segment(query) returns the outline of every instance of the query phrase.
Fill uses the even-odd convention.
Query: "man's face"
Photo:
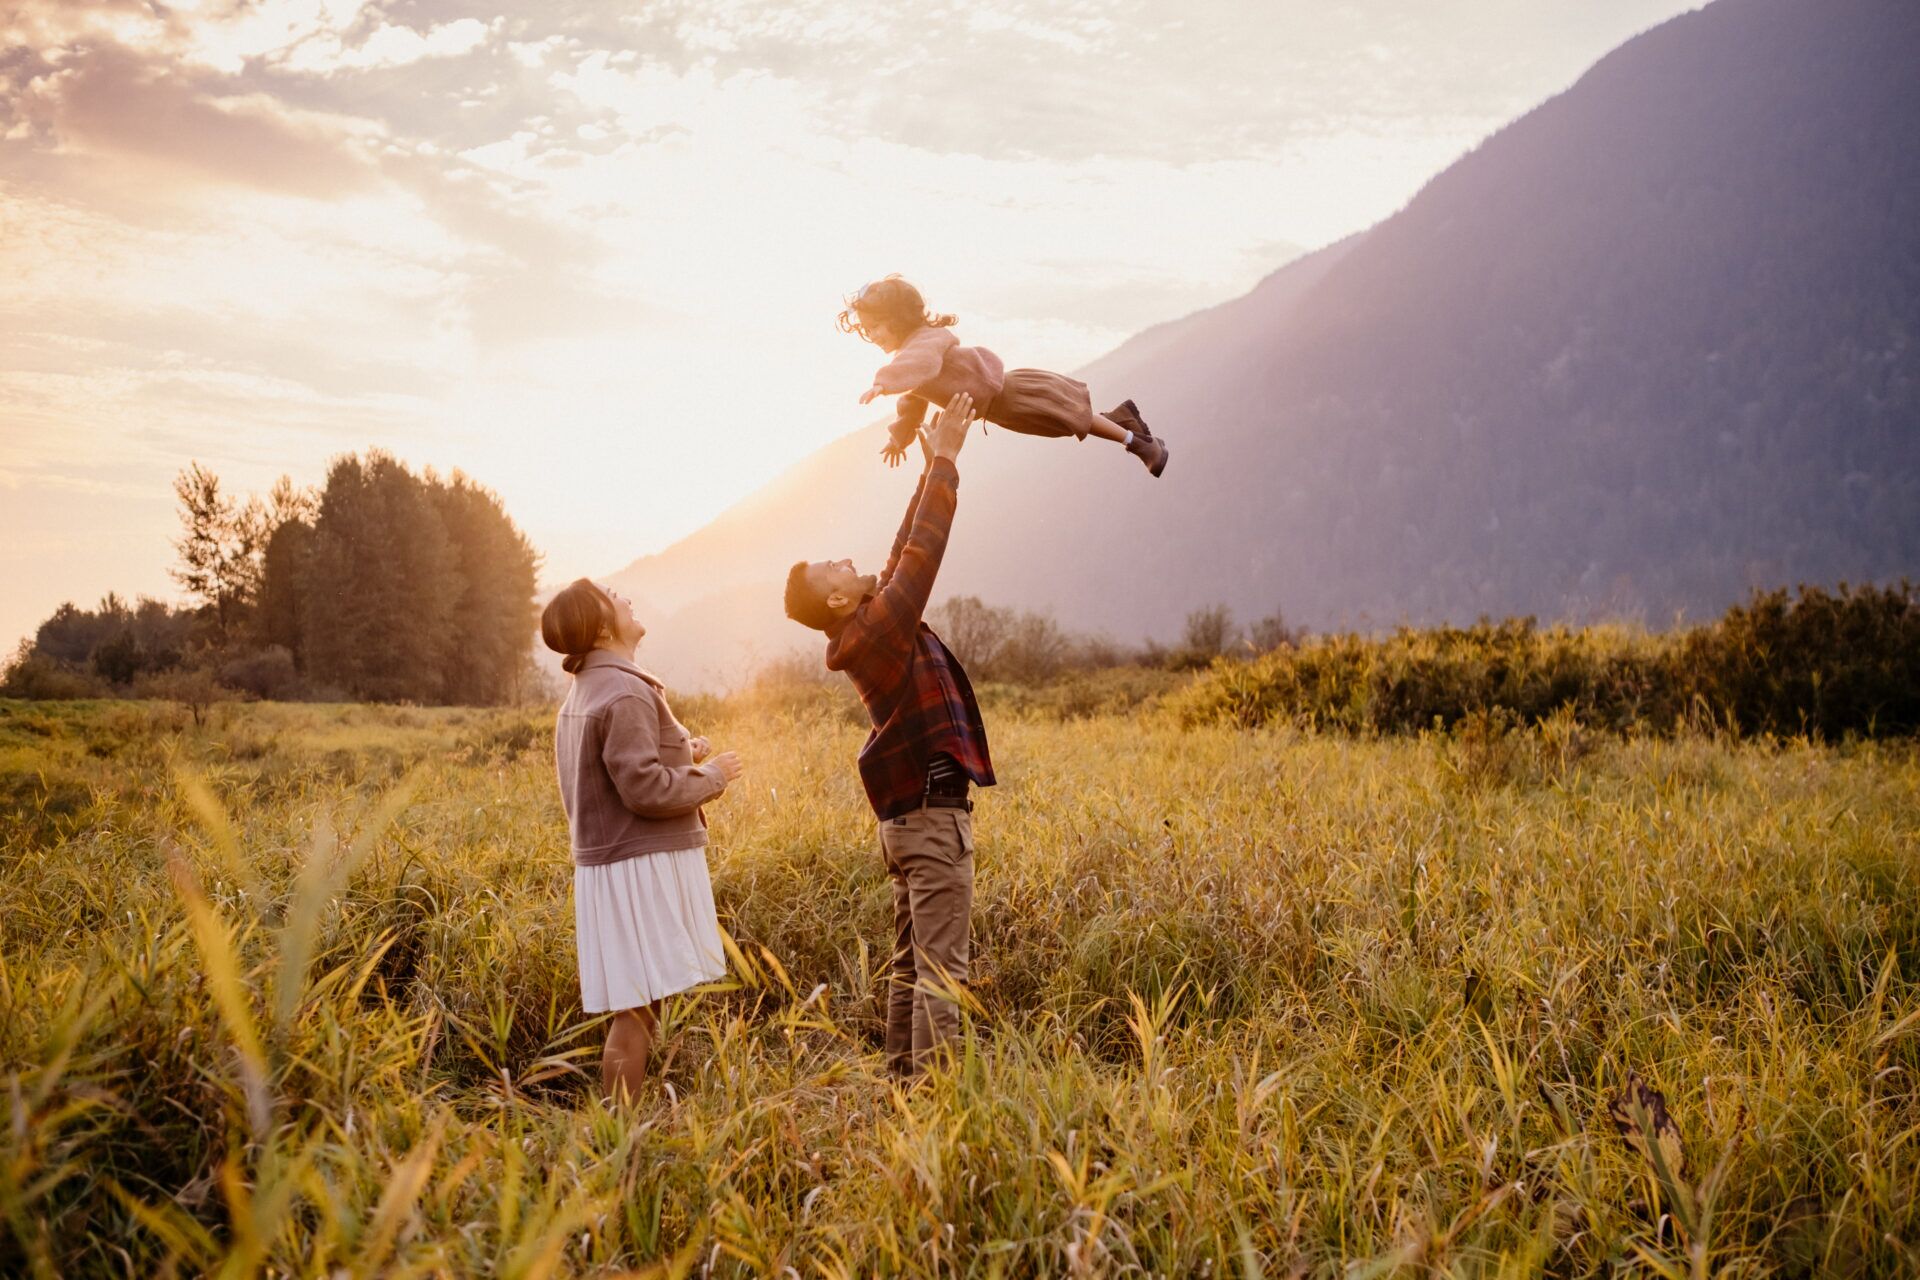
[[[838,614],[848,612],[866,596],[875,590],[877,579],[875,575],[864,575],[857,573],[850,558],[836,561],[821,561],[810,564],[807,573],[808,579],[830,610]]]

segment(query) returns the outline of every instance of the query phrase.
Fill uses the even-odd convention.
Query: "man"
[[[797,563],[788,574],[785,601],[788,616],[827,635],[826,667],[848,673],[874,725],[858,759],[859,772],[879,825],[881,851],[892,883],[896,939],[887,1006],[886,1054],[890,1070],[902,1076],[922,1071],[931,1050],[957,1033],[959,1020],[953,996],[968,977],[970,912],[974,875],[969,783],[987,787],[995,783],[985,731],[971,686],[960,663],[922,619],[944,554],[957,500],[957,459],[970,425],[971,399],[956,395],[920,442],[926,464],[885,569],[878,577],[858,574],[850,560]]]

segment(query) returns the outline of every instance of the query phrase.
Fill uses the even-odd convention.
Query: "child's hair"
[[[958,321],[956,315],[930,312],[918,289],[896,273],[873,282],[845,298],[845,306],[837,318],[837,325],[844,332],[872,341],[864,322],[866,318],[887,322],[902,338],[923,327],[950,327]]]
[[[579,578],[559,592],[547,603],[541,618],[542,639],[549,648],[566,656],[562,665],[567,674],[575,674],[581,669],[586,655],[593,651],[602,630],[611,626],[615,614],[613,603],[597,585],[587,578]]]

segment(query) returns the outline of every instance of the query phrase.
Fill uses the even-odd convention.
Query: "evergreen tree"
[[[268,530],[263,545],[256,627],[259,645],[284,647],[292,656],[296,669],[305,670],[305,575],[313,537],[313,523],[317,516],[320,495],[311,487],[295,486],[289,476],[281,475],[270,491],[266,509]]]
[[[364,700],[435,703],[446,699],[449,659],[463,638],[456,632],[456,608],[464,589],[457,559],[428,486],[389,454],[371,450],[364,462],[351,454],[334,461],[321,494],[304,578],[304,639],[310,676]]]
[[[499,703],[515,697],[535,626],[536,553],[491,491],[455,471],[450,483],[432,483],[432,494],[455,554],[462,591],[455,608],[460,630],[458,646],[450,651],[443,679],[444,696],[448,701],[469,704]]]
[[[263,557],[263,569],[257,619],[259,638],[263,645],[278,645],[290,651],[298,670],[306,670],[307,609],[310,586],[306,578],[315,537],[314,524],[302,519],[289,519],[277,526],[267,540]]]

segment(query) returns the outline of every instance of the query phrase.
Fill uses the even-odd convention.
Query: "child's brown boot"
[[[1139,413],[1133,401],[1128,399],[1103,416],[1125,426],[1131,433],[1133,438],[1126,446],[1128,452],[1140,458],[1153,477],[1159,477],[1165,468],[1170,452],[1165,442],[1154,437]]]

